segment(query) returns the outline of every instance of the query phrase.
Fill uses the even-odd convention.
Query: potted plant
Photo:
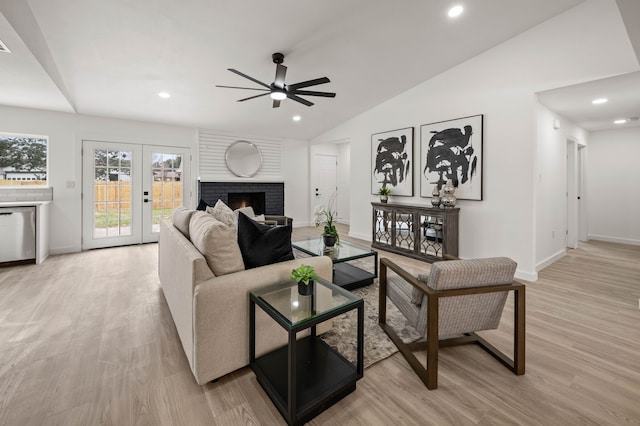
[[[298,283],[298,290],[299,294],[304,295],[311,295],[313,291],[314,280],[319,279],[319,277],[312,266],[302,264],[297,268],[293,269],[291,272],[291,278]]]
[[[378,191],[378,193],[380,197],[380,201],[383,203],[387,203],[388,199],[388,197],[391,193],[391,189],[385,186],[382,186]]]
[[[336,213],[333,209],[333,204],[337,193],[334,193],[329,200],[327,206],[317,206],[315,212],[315,222],[316,226],[324,225],[323,230],[323,242],[326,247],[332,247],[336,244],[340,244],[338,232],[335,225],[334,220]]]

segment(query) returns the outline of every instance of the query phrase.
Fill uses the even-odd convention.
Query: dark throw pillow
[[[196,209],[196,210],[205,211],[206,211],[206,208],[209,207],[209,204],[202,199],[200,199],[199,203]]]
[[[238,243],[246,269],[248,269],[294,259],[291,243],[291,238],[292,228],[288,226],[272,226],[260,224],[249,218],[244,214],[239,214],[238,221]]]

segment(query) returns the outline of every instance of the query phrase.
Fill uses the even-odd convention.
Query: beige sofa
[[[318,275],[328,280],[332,278],[332,262],[327,256],[298,259],[218,276],[214,275],[203,256],[187,237],[169,221],[165,220],[161,222],[159,246],[159,275],[162,288],[191,369],[198,384],[203,384],[249,364],[249,291],[289,279],[291,270],[303,263],[314,266]],[[259,355],[286,343],[287,336],[283,329],[258,308],[256,312],[256,354]]]

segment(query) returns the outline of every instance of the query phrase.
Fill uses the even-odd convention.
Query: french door
[[[190,149],[182,148],[98,141],[83,141],[83,221],[82,250],[158,241],[159,225],[161,219],[170,217],[174,208],[190,203]]]

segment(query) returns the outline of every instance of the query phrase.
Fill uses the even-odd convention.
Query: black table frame
[[[363,299],[316,316],[305,322],[293,325],[261,298],[250,292],[250,334],[249,338],[250,366],[256,375],[258,381],[289,425],[302,425],[356,389],[356,381],[363,377],[364,361],[364,303]],[[316,335],[316,325],[357,308],[357,361],[355,366]],[[255,308],[256,304],[288,332],[288,344],[258,358],[255,355]],[[297,333],[310,328],[310,335],[298,340]],[[286,383],[281,382],[286,375]]]
[[[333,265],[333,283],[347,290],[351,290],[374,283],[374,279],[378,277],[378,252],[374,250],[370,250],[370,252],[355,256],[339,259],[332,259]],[[371,256],[374,256],[374,274],[360,268],[349,264],[347,262]],[[299,246],[293,241],[291,246],[295,249],[315,257],[320,255],[319,254],[305,249]],[[348,243],[354,246],[365,248],[356,244]]]

